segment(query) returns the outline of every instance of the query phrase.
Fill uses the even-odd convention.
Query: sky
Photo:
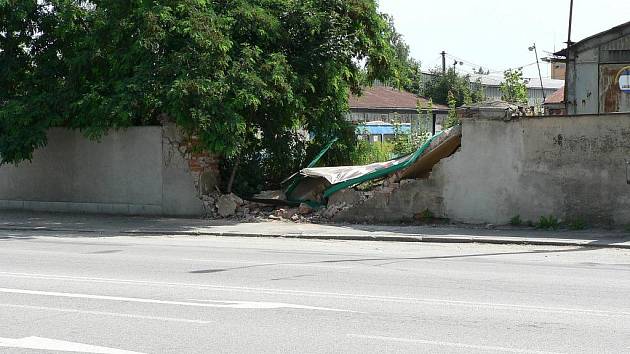
[[[566,46],[570,0],[382,0],[378,0],[380,11],[393,16],[396,27],[410,47],[412,56],[421,61],[423,70],[427,70],[441,65],[440,51],[448,52],[447,65],[452,65],[456,58],[466,63],[456,69],[463,73],[470,72],[480,66],[487,70],[499,73],[508,68],[524,67],[524,77],[538,77],[538,72],[535,63],[535,55],[527,49],[535,43],[540,57],[548,56],[550,52],[562,49]],[[630,21],[630,0],[574,0],[572,40],[575,42],[623,23]],[[549,77],[549,64],[541,62],[542,77]]]

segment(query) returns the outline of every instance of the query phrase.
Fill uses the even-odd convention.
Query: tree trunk
[[[228,181],[226,193],[231,195],[236,174],[240,164],[240,157],[237,157],[231,172],[230,177]]]

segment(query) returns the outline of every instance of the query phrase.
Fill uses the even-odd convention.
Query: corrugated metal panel
[[[626,36],[628,37],[623,37],[613,41],[601,45],[600,49],[603,50],[629,50],[630,48],[630,36]]]
[[[600,46],[600,63],[624,63],[630,61],[630,35],[604,44]]]
[[[599,99],[600,109],[600,113],[625,112],[630,112],[630,93],[622,92],[619,85],[619,79],[621,71],[625,68],[630,67],[630,62],[623,64],[605,64],[600,66],[600,84],[599,88],[600,95]]]
[[[575,110],[575,114],[598,114],[598,67],[597,63],[576,63],[575,84],[574,91],[571,98],[574,104]]]

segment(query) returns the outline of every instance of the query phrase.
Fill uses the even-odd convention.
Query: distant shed
[[[587,38],[555,54],[559,60],[567,62],[567,81],[565,94],[566,98],[565,102],[568,115],[581,114],[598,114],[620,112],[630,112],[630,22],[621,25]]]
[[[423,97],[419,97],[412,93],[381,85],[376,85],[371,87],[365,88],[360,96],[352,95],[349,98],[350,111],[348,115],[348,119],[358,124],[364,124],[368,122],[379,122],[392,123],[397,120],[402,123],[416,124],[422,118],[418,111],[426,110],[429,105],[429,100]],[[442,122],[447,115],[448,111],[448,107],[443,105],[433,103],[430,115],[433,122],[429,122],[428,131],[440,130]]]

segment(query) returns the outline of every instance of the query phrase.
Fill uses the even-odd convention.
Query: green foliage
[[[392,16],[386,16],[389,24],[389,31],[391,34],[391,42],[395,52],[394,66],[399,75],[396,82],[388,82],[392,86],[401,88],[407,91],[419,95],[422,93],[422,74],[420,62],[410,56],[410,47],[405,42],[403,36],[396,30]],[[369,81],[367,84],[371,84]]]
[[[476,74],[483,75],[488,75],[490,74],[490,70],[485,70],[483,69],[485,68],[481,67],[476,70],[472,71]]]
[[[410,153],[414,150],[414,144],[411,137],[410,133],[406,132],[402,129],[402,125],[399,120],[394,120],[393,123],[394,133],[394,137],[392,141],[393,147],[393,153],[397,156],[401,156],[406,155]]]
[[[433,77],[425,85],[423,92],[423,96],[431,98],[435,103],[446,105],[450,105],[449,98],[450,94],[454,97],[456,107],[466,104],[480,102],[485,99],[482,87],[480,81],[471,82],[469,75],[461,75],[451,68],[444,74],[440,71],[436,70],[432,71]]]
[[[502,94],[501,99],[507,102],[520,105],[527,105],[528,101],[528,91],[527,87],[524,82],[523,78],[522,69],[509,69],[504,72],[504,81],[505,82],[501,83],[500,90]]]
[[[419,101],[417,104],[418,119],[410,123],[410,130],[406,131],[402,129],[402,125],[399,118],[395,118],[393,121],[394,131],[394,138],[392,142],[393,146],[393,154],[396,156],[401,156],[411,154],[419,148],[429,139],[431,135],[427,128],[430,120],[433,109],[433,103],[429,100],[427,106],[422,106]]]
[[[510,219],[510,224],[513,226],[519,226],[523,224],[523,220],[522,222],[520,215],[516,215]]]
[[[443,125],[444,128],[447,129],[459,124],[460,122],[456,109],[457,102],[455,97],[453,93],[449,91],[448,98],[448,107],[449,105],[448,115]]]
[[[424,210],[416,216],[417,219],[424,220],[430,220],[435,218],[435,216],[433,212],[428,209],[426,209]]]
[[[584,230],[588,228],[588,225],[586,221],[582,219],[578,218],[579,219],[572,220],[568,225],[571,230]]]
[[[235,165],[240,158],[247,159],[253,150],[259,149],[276,158],[281,152],[277,146],[288,145],[300,151],[293,160],[301,160],[310,152],[304,146],[294,147],[292,133],[300,126],[315,134],[314,148],[340,136],[345,137],[330,154],[330,160],[348,161],[355,146],[354,137],[345,134],[348,91],[358,92],[363,80],[400,83],[403,70],[394,48],[396,38],[387,18],[378,13],[375,0],[332,1],[252,0],[213,1],[185,0],[128,1],[25,0],[0,2],[0,163],[15,163],[32,158],[33,150],[46,144],[46,130],[58,126],[81,130],[89,138],[98,138],[112,129],[156,124],[165,119],[173,120],[190,136],[196,136],[202,149],[224,155]],[[271,168],[272,179],[281,174],[282,166]]]
[[[364,140],[357,141],[357,147],[352,154],[352,165],[365,165],[377,162],[382,162],[390,160],[393,156],[393,145],[387,142],[381,143],[371,143]]]
[[[541,216],[538,225],[537,223],[537,228],[540,229],[551,230],[549,229],[556,230],[560,227],[560,224],[558,220],[555,216],[549,215],[551,216],[545,217],[546,216]]]

